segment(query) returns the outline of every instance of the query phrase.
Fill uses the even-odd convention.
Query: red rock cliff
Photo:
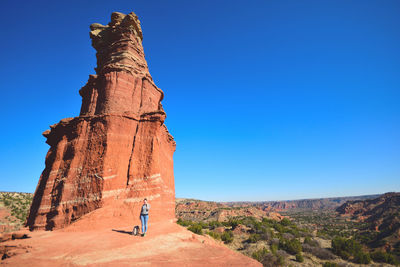
[[[90,26],[90,35],[93,47],[97,50],[97,62],[96,75],[90,75],[87,83],[79,92],[82,97],[82,105],[79,117],[64,119],[43,133],[50,147],[46,157],[46,166],[39,180],[26,224],[32,229],[57,229],[67,226],[84,215],[101,207],[112,205],[123,209],[126,214],[134,217],[138,216],[142,200],[146,197],[152,205],[151,220],[173,220],[175,211],[175,196],[173,170],[173,154],[175,150],[175,143],[164,124],[166,115],[161,104],[163,93],[154,83],[149,73],[142,46],[142,32],[139,20],[133,12],[127,15],[115,12],[111,17],[111,22],[105,26],[95,23]]]

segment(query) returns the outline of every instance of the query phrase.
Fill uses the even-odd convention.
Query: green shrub
[[[284,232],[284,226],[283,226],[280,224],[275,224],[274,226],[275,230],[279,232],[280,233]]]
[[[218,232],[208,231],[207,234],[213,238],[217,240],[221,240],[221,234],[217,233]]]
[[[253,243],[257,243],[261,238],[259,234],[251,234],[248,239],[248,242]]]
[[[332,262],[325,262],[323,265],[323,267],[338,267],[340,266],[336,263]]]
[[[232,230],[236,228],[239,224],[239,221],[235,219],[231,219],[228,221],[228,225],[232,228]]]
[[[288,218],[285,218],[281,220],[280,223],[282,226],[289,226],[293,224]]]
[[[207,229],[208,227],[208,223],[207,223],[200,221],[198,222],[194,223],[196,224],[199,225],[203,228],[201,229]]]
[[[335,257],[333,253],[328,250],[324,248],[318,247],[314,247],[307,244],[303,244],[302,248],[303,252],[306,252],[311,254],[323,260],[331,260],[335,259]]]
[[[276,265],[277,264],[279,266],[284,266],[285,264],[285,258],[283,256],[279,255],[277,255]]]
[[[188,220],[182,220],[180,217],[177,221],[177,225],[178,224],[182,226],[186,226],[184,227],[190,226],[194,224],[192,221]]]
[[[371,258],[376,262],[380,262],[387,263],[395,265],[399,265],[399,263],[395,256],[392,254],[385,252],[378,250],[380,251],[376,251],[372,253],[371,254]]]
[[[272,237],[273,239],[275,235],[274,234],[270,229],[265,229],[267,230],[263,231],[264,232],[260,234],[260,238],[263,240],[267,241],[272,239]]]
[[[223,232],[221,236],[221,240],[225,242],[226,243],[231,243],[233,241],[234,235],[233,237],[233,232],[229,230],[224,232]]]
[[[290,240],[284,239],[282,238],[279,243],[279,248],[284,250],[290,254],[295,255],[301,252],[302,250],[302,246],[299,240],[295,238],[294,238]]]
[[[278,249],[278,244],[271,244],[270,247],[272,253],[275,254],[276,254],[276,253]]]
[[[267,249],[265,248],[264,248],[257,251],[252,254],[252,257],[263,264],[263,266],[283,266],[285,263],[285,259],[282,255],[272,254],[274,253],[269,253]]]
[[[350,258],[351,256],[355,256],[357,253],[362,252],[362,248],[360,244],[356,241],[352,239],[348,239],[341,237],[335,237],[332,241],[332,252],[346,260]]]
[[[262,219],[262,223],[265,225],[272,227],[272,226],[277,222],[273,220],[265,217]]]
[[[296,254],[296,261],[301,263],[304,262],[304,259],[301,253],[297,253],[299,254]]]
[[[269,251],[265,248],[255,251],[252,255],[252,258],[256,259],[257,261],[262,262],[263,259],[266,258],[266,257],[269,253]]]
[[[202,235],[202,226],[199,224],[193,224],[195,225],[190,225],[192,226],[188,227],[188,230],[192,231],[192,232],[197,234]]]
[[[389,254],[385,252],[378,250],[380,251],[376,251],[372,253],[371,254],[371,258],[376,262],[386,262],[387,260],[387,254]]]
[[[387,259],[387,263],[394,265],[400,265],[400,263],[397,259],[393,254],[388,254]]]
[[[211,221],[208,223],[208,227],[211,231],[212,230],[218,227],[223,226],[221,225],[223,224],[218,221]]]
[[[354,256],[354,262],[361,264],[369,264],[371,262],[371,258],[369,254],[370,253],[365,253],[361,251],[357,251]]]
[[[305,244],[309,245],[313,247],[317,247],[321,246],[319,245],[318,241],[312,239],[309,236],[305,237],[305,238],[303,242],[303,244]]]

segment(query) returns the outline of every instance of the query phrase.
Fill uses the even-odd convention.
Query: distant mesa
[[[139,19],[133,12],[127,15],[117,12],[113,12],[109,25],[92,24],[90,34],[97,59],[96,75],[89,75],[89,81],[78,91],[83,98],[79,117],[63,119],[43,133],[50,147],[46,157],[45,168],[39,180],[34,196],[27,222],[30,230],[39,229],[53,230],[65,227],[78,220],[83,216],[102,207],[108,207],[111,216],[128,216],[131,220],[136,219],[143,198],[148,198],[152,205],[152,221],[165,220],[173,220],[175,211],[175,193],[173,169],[173,154],[177,145],[164,124],[166,116],[161,103],[164,95],[162,90],[155,85],[149,72],[142,45],[143,36]]]

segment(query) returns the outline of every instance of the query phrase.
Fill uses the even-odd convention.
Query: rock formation
[[[142,46],[143,37],[140,22],[133,12],[127,15],[116,12],[111,14],[111,22],[105,26],[95,23],[90,26],[90,35],[93,47],[97,50],[97,60],[96,75],[90,75],[87,83],[79,92],[82,97],[82,105],[79,117],[63,119],[43,133],[50,147],[46,157],[46,164],[36,189],[27,222],[30,229],[59,229],[72,223],[84,215],[104,206],[115,206],[124,209],[125,213],[135,217],[139,216],[139,211],[143,198],[147,198],[152,205],[152,221],[173,219],[175,211],[175,196],[173,172],[173,154],[175,150],[175,142],[164,124],[166,115],[161,104],[163,93],[154,83],[149,73]]]
[[[382,195],[376,198],[372,199],[352,201],[348,201],[336,209],[336,211],[340,216],[349,217],[353,220],[365,223],[362,230],[357,233],[362,237],[363,236],[369,238],[368,244],[375,248],[379,248],[387,252],[399,255],[400,243],[400,193],[390,192]]]

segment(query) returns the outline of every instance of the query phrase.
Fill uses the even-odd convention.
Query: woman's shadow
[[[111,230],[119,233],[132,235],[132,231],[120,230],[113,229]]]

